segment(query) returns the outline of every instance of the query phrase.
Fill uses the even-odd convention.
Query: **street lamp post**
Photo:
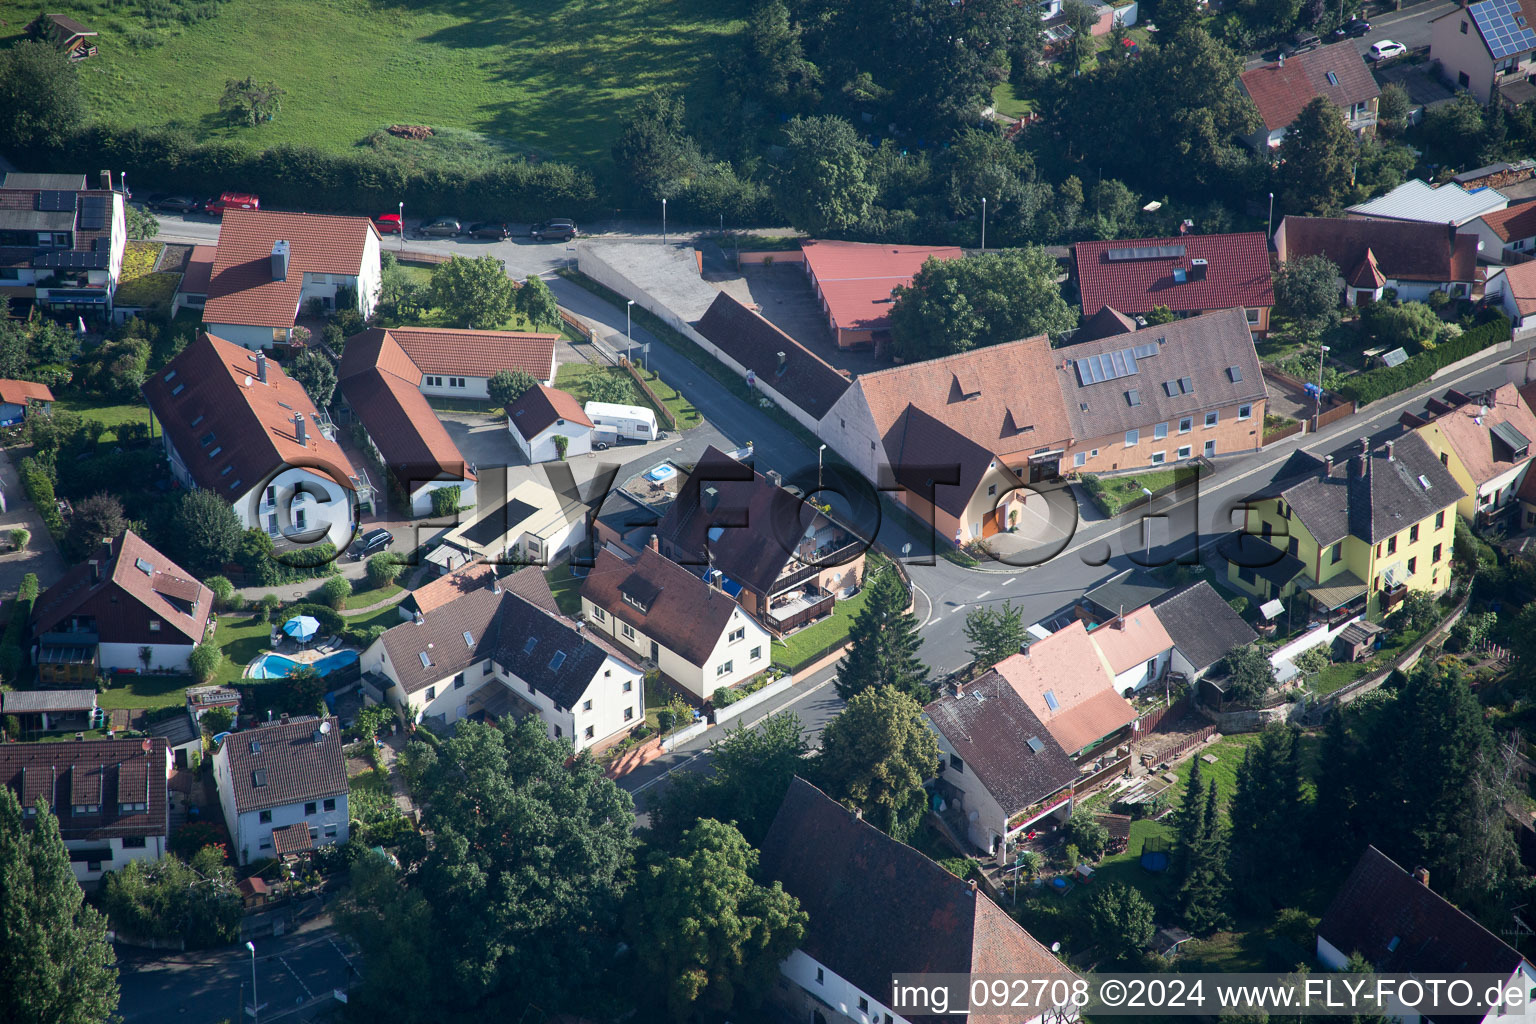
[[[667,244],[667,199],[663,197],[662,202],[663,232],[664,240],[664,244]]]
[[[1273,203],[1274,197],[1274,192],[1269,192],[1269,210],[1267,222],[1267,236],[1272,234]]]
[[[1327,353],[1332,350],[1330,346],[1320,344],[1318,384],[1318,391],[1315,397],[1316,403],[1316,410],[1314,420],[1314,431],[1316,428],[1316,419],[1320,414],[1321,397],[1323,390],[1324,368]]]
[[[1145,551],[1146,565],[1150,566],[1151,523],[1149,517],[1143,517],[1142,521],[1145,537]],[[1143,486],[1141,490],[1143,494],[1148,500],[1149,504],[1153,498],[1153,494],[1151,490]]]
[[[251,1007],[253,1021],[259,1020],[259,1015],[260,1005],[257,991],[255,948],[253,942],[247,940],[246,947],[250,952],[251,956],[252,986],[253,996]]]
[[[828,446],[825,443],[820,445],[818,452],[818,490],[820,490],[822,483],[823,455]]]
[[[632,355],[631,315],[634,299],[627,300],[626,311],[626,350],[625,354],[626,360],[632,362]]]
[[[400,240],[399,248],[403,253],[403,247],[405,228],[403,217],[403,201],[400,201],[398,205]]]
[[[985,238],[987,214],[987,201],[986,197],[982,197],[981,202],[982,206],[981,229],[981,250],[984,255],[986,249]]]

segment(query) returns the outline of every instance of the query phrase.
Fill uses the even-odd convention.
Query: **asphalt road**
[[[1431,34],[1430,22],[1440,15],[1459,6],[1454,0],[1429,0],[1369,19],[1373,28],[1365,36],[1352,40],[1360,54],[1365,55],[1374,43],[1389,39],[1402,43],[1411,49],[1429,46]],[[1261,56],[1255,56],[1246,61],[1245,68],[1251,69],[1267,63]]]
[[[125,1024],[172,1021],[207,1024],[226,1019],[252,1021],[248,1012],[241,1012],[251,1004],[252,956],[241,943],[231,947],[152,959],[120,954],[121,998],[119,1012]],[[313,927],[287,936],[255,940],[255,986],[261,1005],[257,1023],[309,1021],[334,1003],[333,990],[350,985],[352,952],[329,927]]]

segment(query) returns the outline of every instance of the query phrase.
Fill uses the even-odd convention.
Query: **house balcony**
[[[1367,131],[1374,130],[1378,122],[1377,113],[1370,112],[1361,115],[1349,118],[1347,122],[1349,129],[1357,134]]]
[[[782,633],[790,631],[832,612],[836,596],[812,585],[783,591],[771,597],[765,615],[768,626]]]
[[[774,583],[775,587],[790,587],[798,583],[816,578],[826,569],[836,566],[849,564],[866,550],[863,542],[849,535],[843,535],[839,540],[805,551],[798,551],[789,560],[784,571]]]

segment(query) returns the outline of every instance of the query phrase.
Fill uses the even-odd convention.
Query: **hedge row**
[[[0,676],[8,683],[15,684],[18,680],[25,661],[24,641],[32,610],[40,589],[38,577],[31,572],[24,576],[19,586],[17,599],[11,613],[11,617],[0,640]]]
[[[1352,376],[1340,385],[1338,393],[1362,406],[1420,384],[1442,368],[1510,338],[1511,326],[1507,318],[1500,315],[1466,331],[1458,337],[1444,341],[1431,350],[1422,351],[1396,367],[1383,367]]]
[[[47,472],[31,456],[21,460],[18,470],[22,486],[28,497],[37,507],[39,515],[56,541],[64,537],[66,530],[62,515],[58,507],[53,481]]]
[[[223,140],[199,141],[188,133],[166,128],[116,127],[96,124],[77,134],[60,156],[58,166],[106,168],[127,172],[129,181],[163,190],[188,192],[200,198],[226,190],[248,190],[258,193],[266,205],[373,215],[392,209],[401,201],[418,215],[450,214],[521,221],[536,220],[552,216],[587,216],[598,212],[596,186],[590,173],[569,164],[508,159],[483,171],[466,173],[411,167],[371,150],[332,154],[311,147],[280,145],[257,153]]]

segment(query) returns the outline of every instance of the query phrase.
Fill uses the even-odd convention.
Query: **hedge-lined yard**
[[[1338,393],[1362,406],[1415,386],[1427,380],[1438,370],[1510,338],[1511,325],[1507,318],[1500,315],[1466,331],[1458,337],[1444,341],[1434,348],[1420,352],[1398,366],[1374,369],[1350,377],[1339,386]]]

